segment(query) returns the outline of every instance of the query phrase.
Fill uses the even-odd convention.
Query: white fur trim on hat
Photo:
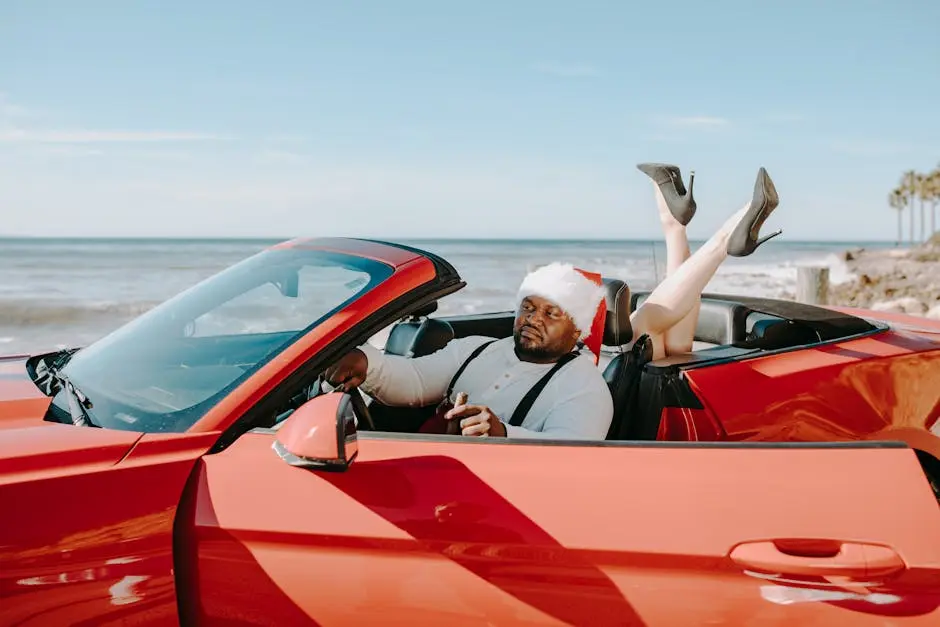
[[[517,293],[517,310],[523,299],[534,295],[551,301],[564,310],[572,319],[575,325],[581,332],[581,338],[589,335],[599,304],[604,297],[604,290],[569,264],[557,262],[553,262],[529,273],[523,280]]]

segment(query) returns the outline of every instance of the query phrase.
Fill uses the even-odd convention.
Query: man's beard
[[[521,335],[521,328],[513,333],[515,352],[520,359],[527,359],[533,361],[547,361],[557,359],[558,355],[551,348],[544,345],[532,346],[527,346],[522,343],[526,341]]]

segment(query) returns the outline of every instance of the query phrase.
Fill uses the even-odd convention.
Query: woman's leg
[[[670,211],[659,185],[654,182],[653,186],[660,218],[663,227],[667,258],[667,277],[672,276],[689,257],[691,253],[687,237],[686,228]],[[691,351],[700,308],[700,295],[696,293],[696,300],[691,310],[678,322],[667,330],[664,335],[661,349],[666,356]]]
[[[654,358],[665,357],[663,346],[666,333],[677,324],[685,319],[698,306],[702,292],[720,265],[728,255],[743,256],[749,255],[764,241],[778,235],[780,231],[758,240],[757,233],[763,222],[776,207],[779,201],[773,184],[765,170],[761,167],[755,186],[752,200],[730,217],[716,233],[653,290],[649,297],[631,316],[635,339],[644,334],[650,335],[654,345]]]

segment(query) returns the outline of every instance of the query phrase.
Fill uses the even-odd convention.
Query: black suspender
[[[580,351],[573,351],[561,357],[547,373],[530,389],[517,406],[508,424],[515,426],[520,426],[537,398],[553,376],[565,365],[580,355]],[[470,362],[481,354],[486,347],[496,340],[486,342],[475,349],[459,368],[450,381],[445,398],[450,400],[455,384]]]
[[[529,391],[522,399],[514,411],[508,424],[515,426],[520,426],[534,403],[541,392],[556,372],[569,362],[579,356],[581,352],[575,351],[562,356],[555,364]]]
[[[489,345],[497,340],[492,340],[484,343],[476,348],[458,369],[452,378],[449,384],[445,398],[445,400],[449,400],[452,395],[454,386],[470,362],[482,353],[483,350]]]

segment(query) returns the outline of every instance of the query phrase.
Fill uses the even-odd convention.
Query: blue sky
[[[789,239],[892,239],[896,222],[885,198],[905,168],[929,169],[940,164],[939,4],[910,0],[650,2],[462,1],[126,1],[8,0],[0,4],[0,235],[268,236],[341,235],[384,237],[660,237],[650,184],[634,167],[640,161],[668,161],[695,171],[699,213],[689,228],[691,238],[706,237],[749,198],[758,166],[767,166],[782,198],[768,228],[782,227]]]

